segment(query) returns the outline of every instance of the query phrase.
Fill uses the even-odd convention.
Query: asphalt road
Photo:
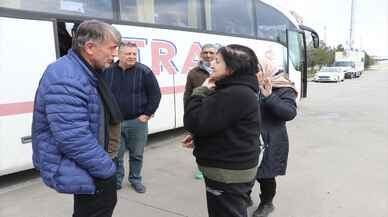
[[[297,118],[288,124],[290,139],[290,152],[287,175],[278,178],[278,192],[274,202],[276,209],[270,217],[388,217],[388,211],[388,119],[388,64],[380,64],[365,72],[361,78],[348,80],[342,83],[309,83],[308,98],[300,101]],[[178,216],[207,217],[204,186],[202,182],[194,179],[193,175],[196,169],[190,150],[183,149],[179,144],[179,140],[185,135],[183,130],[175,131],[152,136],[151,141],[145,152],[144,178],[148,193],[140,195],[126,186],[119,192],[119,200],[114,213],[114,217],[171,217]],[[71,216],[72,208],[72,196],[57,193],[44,186],[35,172],[29,171],[15,175],[0,177],[0,217],[60,217]],[[259,194],[257,185],[255,185],[253,196],[256,203]],[[256,205],[248,210],[251,214]]]

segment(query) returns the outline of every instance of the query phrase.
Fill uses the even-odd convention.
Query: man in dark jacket
[[[209,77],[212,72],[211,67],[211,63],[215,58],[215,57],[217,50],[217,46],[212,44],[205,44],[202,48],[200,56],[201,59],[197,66],[190,70],[187,76],[184,95],[184,103],[186,104],[187,100],[191,95],[193,91],[194,88],[201,86],[204,81]]]
[[[124,164],[123,159],[126,148],[129,150],[129,161],[130,167],[128,180],[134,190],[139,193],[145,193],[146,189],[142,182],[141,172],[143,160],[144,147],[147,142],[148,132],[148,121],[158,108],[161,98],[161,94],[159,86],[155,76],[151,70],[145,65],[137,62],[137,48],[136,44],[130,42],[121,44],[119,48],[119,61],[113,64],[109,69],[104,72],[104,76],[118,103],[124,120],[121,126],[121,143],[117,159],[117,170],[116,175],[117,179],[116,188],[120,190],[124,176]]]
[[[117,193],[115,187],[115,165],[107,152],[115,150],[109,144],[111,125],[117,126],[121,119],[118,106],[116,106],[113,96],[101,78],[101,70],[111,63],[116,52],[120,37],[112,26],[96,20],[82,22],[77,31],[72,49],[64,56],[48,66],[40,82],[35,97],[32,130],[33,164],[35,168],[39,171],[45,184],[59,192],[74,194],[74,210],[73,217],[108,217],[112,215],[117,199]]]

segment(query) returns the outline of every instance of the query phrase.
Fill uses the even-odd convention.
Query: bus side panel
[[[49,21],[40,21],[9,18],[0,18],[0,119],[0,175],[6,174],[26,169],[32,168],[32,151],[31,144],[28,140],[22,143],[22,138],[31,136],[31,125],[34,95],[41,76],[48,64],[55,61],[56,57],[54,36],[53,23]]]
[[[175,112],[174,108],[175,104],[174,91],[174,72],[170,70],[175,70],[170,61],[166,61],[170,56],[172,57],[176,55],[176,48],[172,42],[166,40],[166,36],[160,35],[161,31],[157,29],[137,27],[121,25],[114,25],[120,32],[124,41],[131,41],[136,43],[138,47],[138,61],[146,65],[152,69],[159,84],[162,94],[162,96],[159,107],[149,123],[149,134],[175,128]],[[167,65],[172,67],[167,68],[162,64],[159,63],[162,62],[168,62]]]

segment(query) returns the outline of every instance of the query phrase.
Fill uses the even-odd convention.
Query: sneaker
[[[195,174],[195,179],[201,180],[205,177],[203,177],[203,173],[201,171],[197,170]]]
[[[145,193],[146,191],[146,190],[145,186],[141,183],[131,183],[131,187],[138,193]]]
[[[253,217],[268,217],[270,213],[274,211],[275,208],[273,204],[271,203],[268,203],[264,204],[260,204],[259,206],[254,212],[252,216]]]

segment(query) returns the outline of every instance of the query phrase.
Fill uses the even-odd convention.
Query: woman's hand
[[[181,142],[183,147],[188,148],[193,148],[193,140],[192,135],[187,135]]]
[[[210,90],[213,90],[215,87],[215,79],[212,77],[210,77],[206,79],[201,86],[205,86],[206,87]]]
[[[260,72],[257,72],[256,76],[259,83],[260,85],[262,83],[264,79],[264,75],[263,71],[258,71]]]
[[[261,71],[257,73],[256,76],[259,82],[259,86],[261,93],[264,97],[267,97],[271,95],[272,93],[272,83],[270,78],[264,78],[264,73]]]
[[[265,78],[261,84],[259,86],[261,93],[264,97],[267,97],[271,95],[272,93],[272,83],[270,79],[271,78]]]

